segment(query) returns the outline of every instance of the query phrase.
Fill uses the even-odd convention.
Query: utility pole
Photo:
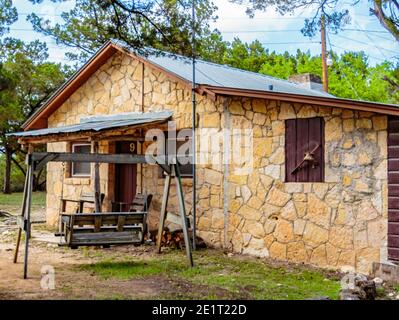
[[[327,63],[326,42],[326,29],[325,16],[326,15],[322,14],[321,19],[321,34],[322,58],[322,62],[323,86],[323,90],[328,93],[328,67]]]
[[[193,221],[192,232],[192,244],[193,250],[196,250],[196,220],[197,214],[196,202],[197,198],[196,194],[196,179],[197,181],[196,172],[196,110],[196,48],[195,44],[196,38],[195,28],[196,16],[196,0],[192,0],[192,127],[193,125],[192,132],[192,190],[192,215]]]

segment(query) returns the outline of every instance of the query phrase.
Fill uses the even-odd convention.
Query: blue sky
[[[219,29],[222,33],[225,40],[232,40],[235,36],[245,41],[251,41],[257,39],[266,47],[277,52],[295,52],[298,48],[302,50],[309,50],[314,54],[320,54],[319,36],[312,39],[304,37],[300,32],[305,18],[312,16],[312,9],[295,12],[294,15],[281,16],[272,8],[264,12],[257,12],[253,19],[248,18],[245,13],[245,6],[230,3],[226,0],[213,0],[219,8],[217,14],[219,18],[212,26]],[[359,51],[365,51],[370,57],[370,64],[380,63],[384,60],[395,61],[399,60],[399,44],[394,39],[379,23],[376,18],[368,15],[370,3],[366,0],[361,0],[355,7],[345,4],[341,5],[350,11],[352,23],[344,28],[348,29],[336,35],[329,33],[328,47],[339,53],[350,50]],[[69,49],[56,45],[54,40],[33,31],[31,24],[26,21],[26,15],[33,12],[45,17],[54,22],[61,22],[60,14],[73,7],[74,0],[54,3],[48,0],[39,5],[34,5],[27,0],[14,0],[14,5],[18,8],[19,20],[11,26],[11,31],[10,35],[28,41],[39,39],[48,43],[50,60],[65,63],[69,62],[63,54]]]

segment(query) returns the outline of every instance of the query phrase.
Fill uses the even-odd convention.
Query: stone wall
[[[280,259],[314,264],[319,266],[338,268],[354,268],[358,271],[368,273],[373,261],[386,260],[387,209],[387,117],[370,113],[339,109],[261,100],[235,99],[229,104],[232,126],[249,127],[253,129],[254,137],[254,171],[247,175],[229,175],[228,246],[235,251]],[[285,183],[284,149],[285,139],[285,119],[306,118],[320,116],[325,119],[325,183]]]
[[[284,103],[256,99],[218,98],[214,101],[202,96],[197,96],[198,130],[213,130],[209,144],[223,144],[220,139],[223,129],[251,129],[253,134],[253,170],[246,174],[236,175],[237,165],[224,161],[226,157],[235,158],[234,154],[226,155],[225,146],[221,146],[221,162],[211,163],[198,164],[198,232],[210,245],[227,248],[232,251],[335,268],[350,267],[362,272],[368,272],[373,261],[382,261],[386,259],[387,209],[387,120],[385,116],[341,109]],[[50,127],[78,123],[82,116],[168,109],[173,110],[178,129],[191,128],[191,93],[189,87],[148,66],[144,66],[144,80],[142,79],[143,65],[137,61],[121,54],[115,54],[50,117],[48,122]],[[325,117],[325,183],[284,183],[284,139],[286,119],[314,117]],[[61,193],[68,198],[78,198],[81,193],[93,191],[93,178],[71,178],[66,174],[62,183],[63,170],[61,164],[52,163],[48,165],[47,216],[49,224],[56,225],[59,209]],[[164,182],[155,166],[139,165],[138,172],[138,190],[154,194],[151,215],[151,228],[156,227]],[[100,164],[101,189],[106,195],[104,207],[109,207],[114,196],[113,165]],[[183,179],[187,210],[191,211],[192,197],[191,179]],[[68,143],[48,143],[48,151],[68,151]],[[177,211],[177,199],[173,182],[169,211]],[[104,142],[100,144],[100,152],[113,152],[113,144]],[[203,151],[201,136],[197,136],[199,156],[203,153],[214,156],[211,151]],[[230,133],[227,139],[234,139]]]

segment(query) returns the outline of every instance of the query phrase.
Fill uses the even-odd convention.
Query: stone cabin
[[[338,269],[348,268],[365,273],[370,273],[373,262],[390,264],[399,259],[399,196],[399,140],[399,106],[341,99],[305,85],[198,60],[196,97],[197,103],[197,233],[210,245],[241,253]],[[192,128],[191,59],[167,54],[141,55],[119,41],[109,41],[24,124],[24,131],[75,125],[87,116],[119,115],[167,110],[172,111],[177,130]],[[124,168],[109,164],[100,164],[101,190],[105,195],[103,210],[110,209],[112,200],[130,200],[136,192],[153,193],[152,213],[159,212],[164,178],[157,167],[145,165],[130,165]],[[60,197],[78,198],[81,193],[93,190],[92,166],[88,165],[49,163],[47,169],[47,222],[56,226],[60,209]],[[148,128],[116,128],[99,140],[100,152],[109,153],[127,152],[144,153],[151,143],[142,139]],[[91,131],[65,135],[60,140],[58,135],[26,136],[19,138],[25,144],[47,144],[48,151],[90,152]],[[189,166],[183,180],[187,210],[192,206],[192,180]],[[169,210],[173,214],[177,202],[172,193]],[[151,225],[156,228],[158,214],[152,214]],[[166,131],[165,124],[153,125]],[[242,161],[237,161],[241,154],[247,154]]]

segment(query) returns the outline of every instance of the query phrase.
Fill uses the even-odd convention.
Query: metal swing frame
[[[27,172],[25,180],[21,215],[17,218],[18,229],[18,233],[14,257],[14,263],[18,262],[18,254],[21,240],[22,232],[25,232],[24,265],[23,278],[27,280],[28,274],[29,242],[31,235],[31,209],[32,199],[33,173],[41,169],[49,162],[83,162],[96,164],[95,177],[95,190],[96,212],[101,213],[99,185],[99,163],[127,164],[136,164],[140,163],[155,164],[161,167],[166,174],[158,231],[157,248],[158,253],[161,253],[161,240],[165,222],[168,203],[172,176],[174,177],[176,184],[179,205],[179,209],[181,218],[185,244],[187,260],[190,267],[194,266],[192,254],[192,246],[189,235],[187,221],[186,211],[179,165],[177,155],[171,161],[167,162],[167,157],[161,156],[157,157],[141,155],[125,154],[106,154],[92,153],[88,154],[68,153],[42,152],[29,152],[26,157]]]

